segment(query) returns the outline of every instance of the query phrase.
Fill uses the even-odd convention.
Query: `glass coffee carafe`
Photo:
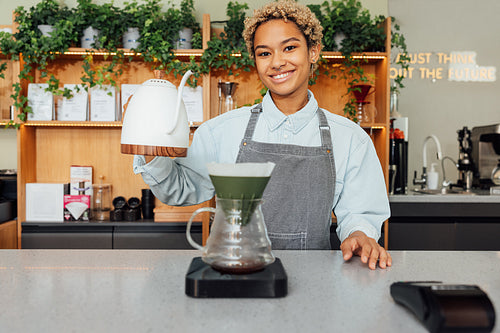
[[[275,258],[271,251],[271,243],[268,237],[261,208],[262,199],[230,199],[216,198],[216,208],[208,207],[201,208],[194,212],[187,226],[187,239],[192,246],[202,251],[202,260],[216,270],[226,273],[241,274],[257,271],[274,262]],[[216,214],[215,215],[210,234],[206,246],[202,247],[193,240],[190,234],[190,230],[193,219],[197,214],[208,211]]]
[[[275,261],[271,248],[271,243],[268,237],[261,206],[263,193],[269,181],[275,164],[270,163],[211,163],[207,164],[209,175],[216,192],[216,208],[208,207],[201,208],[194,212],[187,224],[186,235],[188,241],[193,247],[203,251],[202,260],[216,270],[227,273],[238,274],[245,274],[260,270]],[[193,240],[190,233],[191,224],[195,216],[202,212],[211,212],[215,214],[206,246],[202,247]]]
[[[358,84],[350,87],[355,97],[356,103],[356,122],[361,125],[371,125],[374,123],[377,112],[375,106],[370,102],[366,100],[369,95],[374,94],[375,90],[373,86],[368,84]]]

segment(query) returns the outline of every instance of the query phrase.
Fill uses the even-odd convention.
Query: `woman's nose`
[[[272,60],[272,68],[278,70],[279,70],[284,66],[286,62],[284,57],[280,54],[274,54]]]

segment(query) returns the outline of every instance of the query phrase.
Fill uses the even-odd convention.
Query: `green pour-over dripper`
[[[276,164],[269,162],[267,163],[239,163],[235,164],[219,163],[209,163],[207,166],[211,180],[214,186],[216,194],[218,198],[239,200],[230,204],[226,203],[227,207],[222,207],[227,216],[232,211],[241,209],[241,219],[240,223],[244,225],[248,223],[250,218],[258,203],[255,199],[261,199],[264,191],[270,179],[272,171]]]

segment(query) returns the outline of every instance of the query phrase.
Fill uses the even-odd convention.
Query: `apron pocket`
[[[307,245],[306,241],[307,239],[307,232],[285,233],[277,233],[269,232],[268,235],[270,239],[272,246],[272,250],[305,250]]]

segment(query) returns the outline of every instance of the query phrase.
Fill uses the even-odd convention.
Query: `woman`
[[[170,205],[193,205],[213,198],[214,190],[205,166],[209,162],[229,163],[270,161],[277,164],[264,194],[263,212],[273,249],[330,249],[329,234],[332,208],[335,213],[338,223],[337,233],[342,243],[341,248],[345,261],[358,254],[371,270],[376,268],[377,261],[382,269],[392,264],[391,256],[377,243],[382,223],[389,217],[389,207],[383,175],[374,147],[368,135],[357,125],[345,118],[320,109],[313,95],[308,89],[308,80],[321,51],[322,27],[314,15],[307,7],[292,1],[271,2],[255,12],[254,17],[246,20],[244,35],[248,50],[254,58],[257,72],[268,91],[259,105],[237,109],[205,122],[196,132],[186,158],[171,159],[158,157],[146,164],[144,157],[138,155],[134,161],[134,172],[142,174],[144,180],[160,200]]]

